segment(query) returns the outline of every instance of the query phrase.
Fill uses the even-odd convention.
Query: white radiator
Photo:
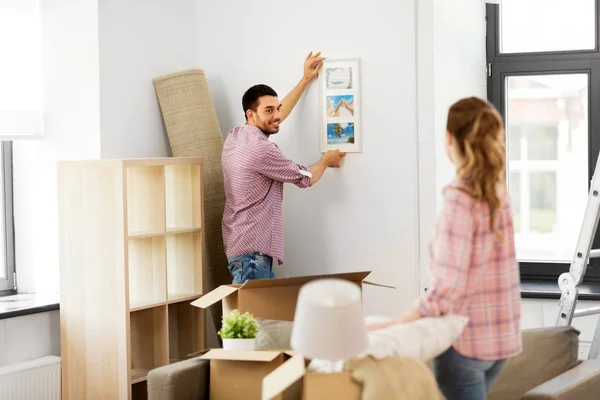
[[[12,365],[0,367],[0,400],[60,400],[61,396],[61,361],[60,357],[52,356],[48,356],[29,361]]]

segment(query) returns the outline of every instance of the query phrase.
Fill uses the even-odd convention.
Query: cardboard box
[[[291,351],[239,351],[216,349],[212,349],[200,357],[210,361],[209,400],[329,400],[333,399],[360,400],[362,389],[360,385],[353,381],[350,372],[327,374],[306,372],[307,361],[298,353]]]
[[[306,370],[307,361],[298,353],[289,353],[291,358],[263,378],[262,385],[262,400],[282,399],[289,400],[329,400],[333,399],[360,400],[362,393],[362,386],[353,380],[351,372],[329,373],[323,373],[311,372]]]
[[[241,285],[222,285],[190,304],[204,309],[222,300],[223,314],[227,314],[237,308],[241,313],[250,312],[257,318],[290,321],[294,320],[295,311],[298,294],[302,285],[314,280],[328,278],[335,278],[348,280],[356,283],[362,288],[363,284],[392,288],[394,287],[372,283],[364,280],[372,271],[363,271],[348,273],[304,276],[298,277],[255,280],[251,280]]]
[[[257,400],[262,399],[262,382],[265,377],[289,360],[292,354],[278,351],[238,351],[218,349],[212,349],[200,358],[210,360],[209,400],[238,400],[242,399]],[[278,400],[284,400],[283,393],[278,393],[271,398]],[[292,385],[287,385],[291,389],[286,392],[291,394]]]

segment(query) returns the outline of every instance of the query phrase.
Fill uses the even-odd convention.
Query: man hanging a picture
[[[320,54],[310,52],[305,61],[303,77],[296,87],[280,102],[277,93],[268,85],[254,85],[243,94],[242,103],[246,124],[230,131],[223,147],[222,162],[226,200],[222,224],[224,246],[234,284],[241,284],[248,280],[274,278],[273,263],[283,264],[284,258],[283,204],[283,183],[292,183],[301,188],[309,187],[318,182],[327,168],[339,168],[343,153],[338,150],[327,151],[317,163],[309,167],[298,164],[286,158],[277,145],[269,140],[270,136],[278,133],[280,125],[289,115],[306,89],[318,74],[324,59]]]

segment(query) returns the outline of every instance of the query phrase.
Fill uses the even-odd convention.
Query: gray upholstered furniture
[[[600,360],[578,361],[579,332],[571,327],[566,328],[545,328],[524,331],[524,350],[522,354],[510,360],[491,390],[488,400],[540,400],[544,399],[565,400],[594,400],[600,398]],[[148,378],[148,388],[149,400],[208,400],[209,362],[196,357],[150,371]]]

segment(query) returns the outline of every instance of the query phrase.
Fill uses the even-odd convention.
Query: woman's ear
[[[448,147],[451,147],[453,144],[453,137],[449,130],[446,130],[446,143]]]
[[[446,133],[446,153],[449,159],[453,164],[454,162],[454,151],[453,147],[454,139],[451,133],[447,130]]]

